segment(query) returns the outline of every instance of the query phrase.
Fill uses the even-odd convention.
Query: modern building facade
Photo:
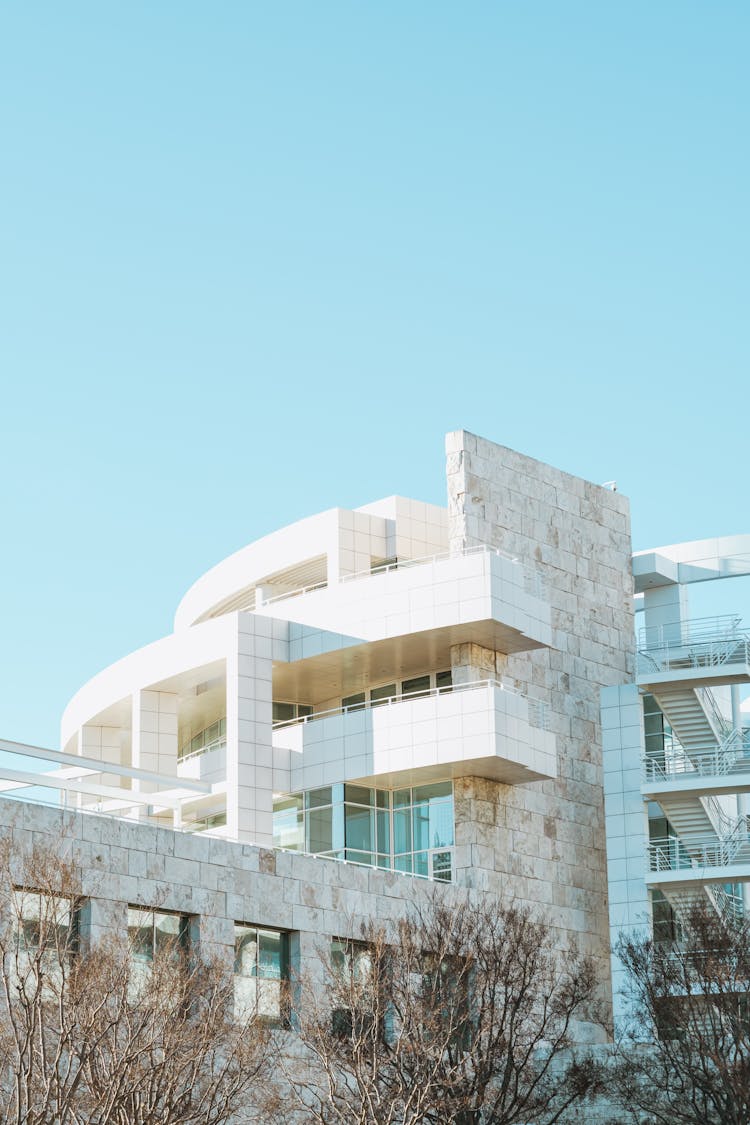
[[[263,941],[281,966],[368,917],[394,918],[433,884],[452,883],[453,893],[483,891],[532,903],[548,913],[563,947],[573,941],[598,959],[604,993],[608,994],[610,966],[599,692],[634,682],[635,647],[628,501],[614,490],[587,482],[462,430],[446,437],[447,508],[394,496],[352,511],[333,509],[276,532],[225,559],[196,582],[178,605],[173,633],[105,669],[77,693],[63,714],[61,752],[46,752],[44,786],[59,788],[67,814],[23,805],[23,825],[30,830],[35,818],[69,816],[99,889],[92,927],[126,926],[129,913],[158,900],[166,914],[184,916],[228,956],[245,938],[250,960]],[[38,796],[40,777],[24,767],[3,771],[5,791]]]

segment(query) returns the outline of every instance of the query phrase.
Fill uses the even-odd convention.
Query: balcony
[[[750,882],[750,837],[747,818],[741,815],[730,822],[726,817],[725,831],[718,835],[682,837],[674,835],[650,840],[647,846],[647,861],[646,884],[651,887],[659,887],[667,896],[693,888],[711,885]]]
[[[643,761],[644,780],[642,787],[643,795],[651,799],[658,799],[660,794],[687,793],[723,795],[750,791],[750,740],[748,731],[730,731],[719,744],[711,743],[690,748],[689,754],[677,744],[657,754],[648,755]]]
[[[493,680],[484,680],[402,697],[380,700],[356,710],[337,710],[313,715],[277,726],[273,732],[274,770],[280,772],[273,787],[291,792],[344,781],[391,787],[446,777],[483,776],[513,785],[557,777],[555,736],[544,728],[544,708]]]
[[[638,682],[641,686],[652,687],[667,683],[680,683],[692,688],[718,683],[726,684],[750,682],[750,633],[739,628],[741,618],[730,616],[697,619],[679,624],[648,627],[642,630],[639,640],[637,663]]]
[[[507,654],[549,646],[552,642],[549,605],[541,596],[542,587],[523,565],[486,546],[346,577],[337,583],[295,594],[286,594],[259,607],[260,613],[290,621],[289,661],[274,664],[274,690],[279,698],[329,698],[356,690],[355,684],[416,675],[426,667],[450,667],[450,647],[471,642]]]

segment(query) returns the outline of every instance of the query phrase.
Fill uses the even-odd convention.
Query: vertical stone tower
[[[450,550],[488,544],[536,567],[550,603],[554,647],[508,657],[477,646],[457,646],[451,651],[455,680],[495,676],[547,705],[548,725],[557,737],[558,779],[526,786],[509,786],[483,778],[456,779],[456,862],[459,882],[512,896],[542,906],[559,928],[562,946],[575,941],[600,961],[602,982],[610,980],[602,752],[599,704],[600,688],[633,680],[635,654],[629,504],[625,497],[462,430],[446,435]]]

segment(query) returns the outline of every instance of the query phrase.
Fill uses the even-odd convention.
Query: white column
[[[137,768],[174,777],[177,771],[178,729],[177,695],[166,692],[146,689],[136,691],[132,698],[132,765]],[[155,782],[133,781],[133,788],[142,792],[153,792],[158,788]]]
[[[272,684],[273,620],[252,614],[238,614],[237,644],[227,658],[227,834],[231,837],[267,846],[272,844],[273,775],[272,770]]]
[[[643,595],[644,603],[643,624],[646,629],[647,644],[656,644],[662,641],[681,641],[681,627],[689,618],[688,600],[686,586],[671,584],[646,590]]]

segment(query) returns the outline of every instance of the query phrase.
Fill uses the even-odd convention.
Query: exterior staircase
[[[689,794],[664,794],[659,796],[659,802],[676,833],[682,840],[687,851],[690,852],[690,839],[699,837],[703,843],[707,837],[714,836],[719,837],[725,834],[729,826],[725,823],[726,819],[714,798]]]
[[[707,885],[684,888],[666,886],[661,889],[683,926],[689,918],[691,911],[696,908],[703,909],[708,906],[715,910],[721,919],[728,923],[742,919],[742,905],[719,885]]]
[[[718,744],[727,732],[727,724],[721,715],[710,689],[676,685],[653,685],[650,690],[688,757],[692,751],[704,751],[713,744]]]

